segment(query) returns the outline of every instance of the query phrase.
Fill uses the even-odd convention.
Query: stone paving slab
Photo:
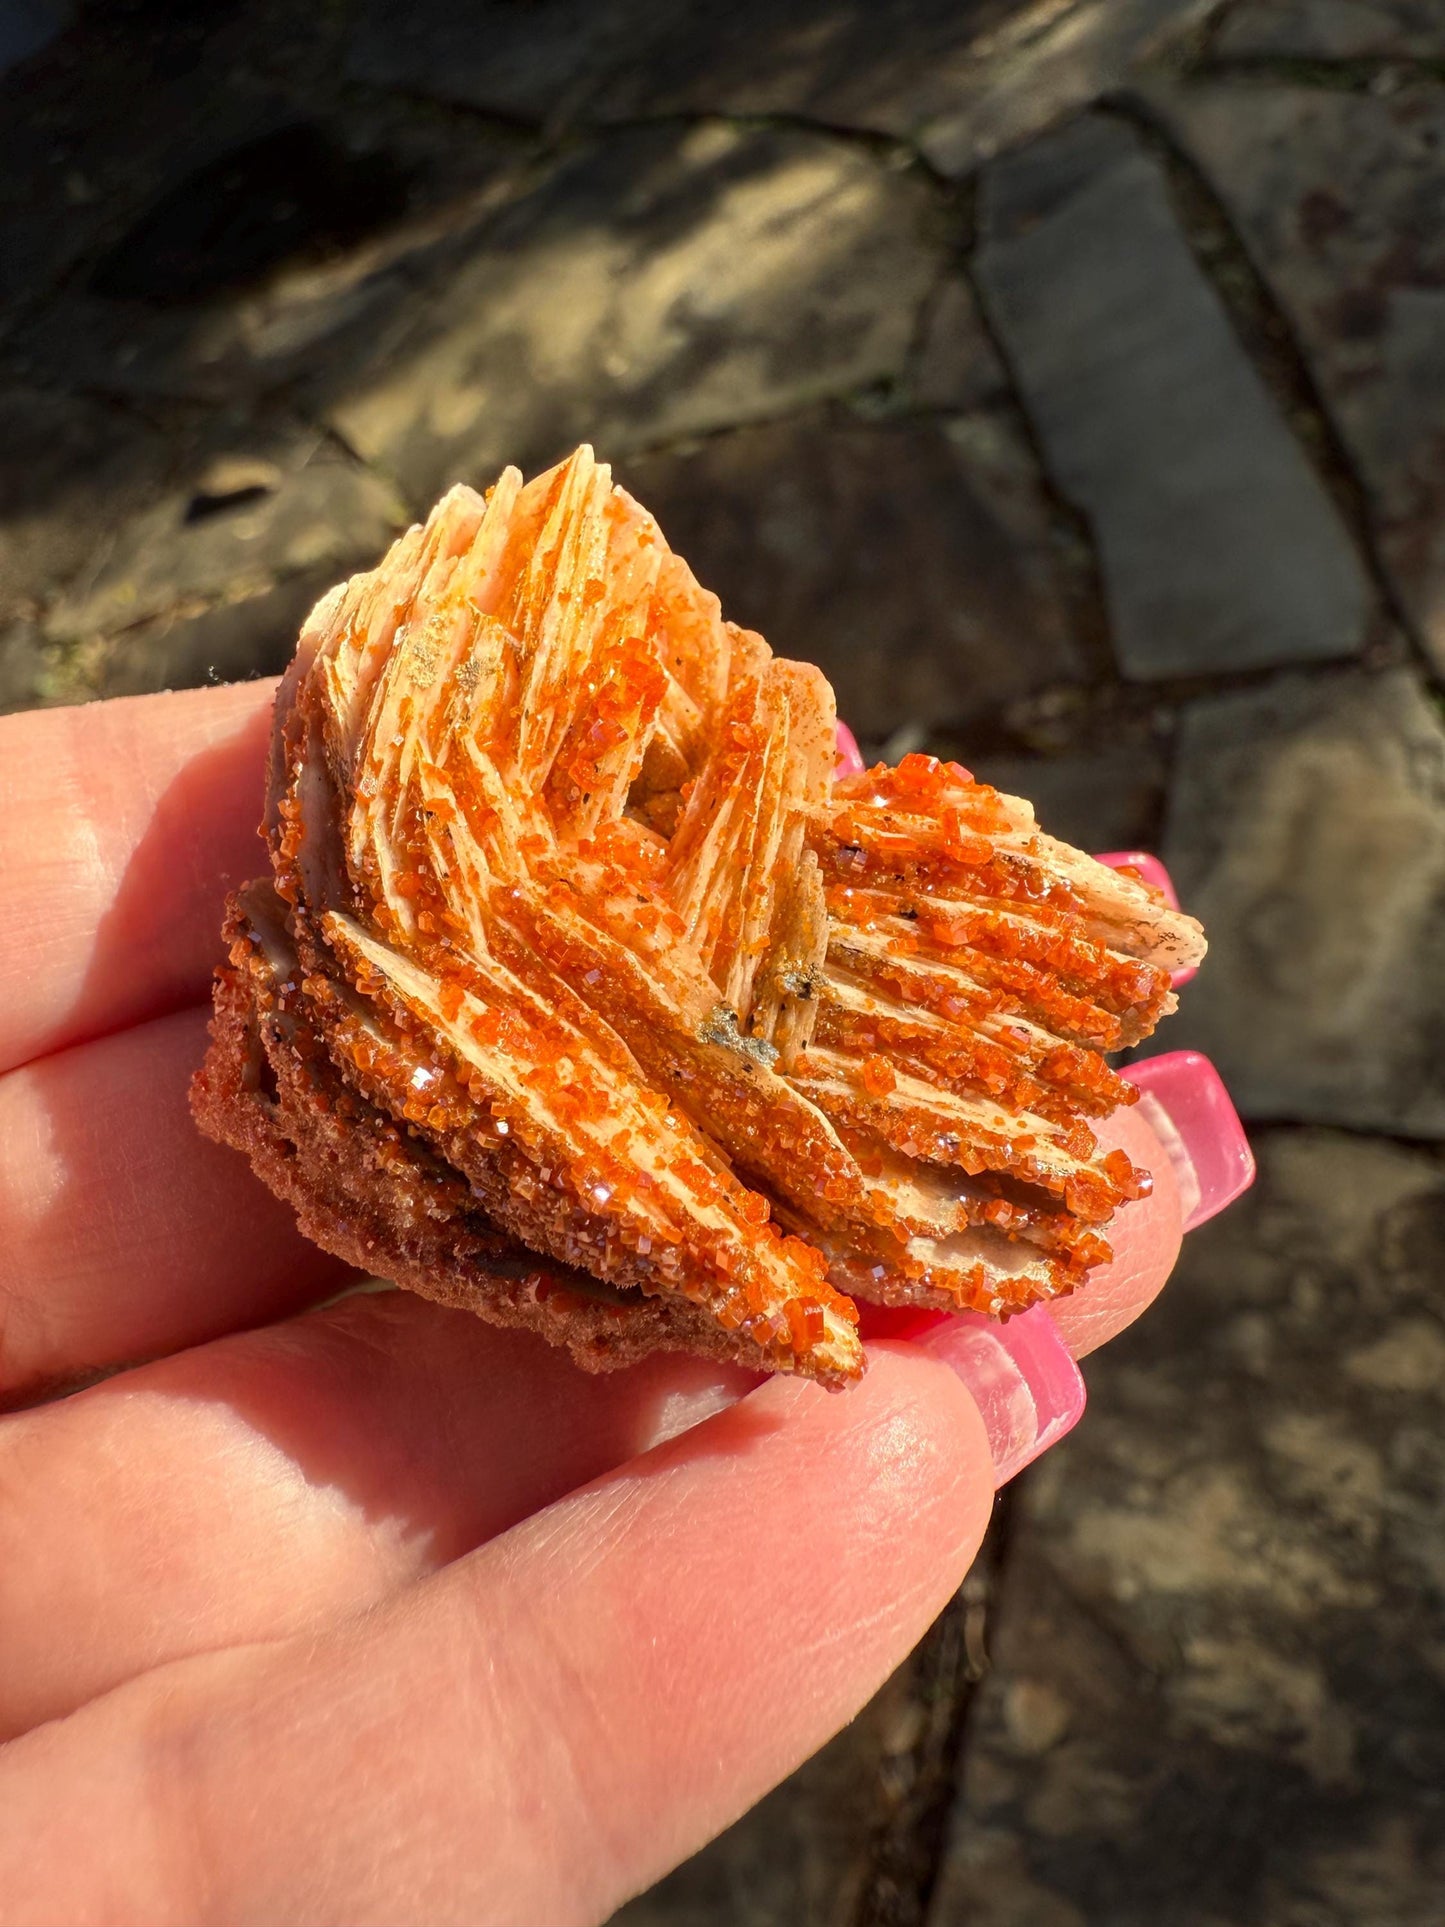
[[[652,30],[586,105],[589,115],[616,118],[642,113],[670,112],[800,116],[826,124],[903,137],[955,107],[961,95],[976,89],[980,66],[989,59],[995,34],[1007,39],[1037,25],[1042,8],[1007,0],[960,6],[956,0],[797,0],[737,0],[727,9],[666,5],[653,14]]]
[[[816,419],[770,424],[715,438],[681,451],[618,462],[618,477],[652,509],[669,540],[722,600],[725,615],[764,633],[777,652],[817,662],[834,683],[841,713],[861,736],[876,741],[910,720],[960,718],[987,712],[1041,683],[1078,679],[1086,667],[1073,645],[1052,555],[1046,507],[1034,483],[1027,449],[1007,420],[971,417],[950,431],[910,422],[832,424]]]
[[[956,1814],[928,1927],[1433,1927],[1445,1881],[1445,1453],[1445,1334],[1438,1299],[1445,1237],[1445,1168],[1436,1156],[1322,1131],[1259,1136],[1260,1186],[1240,1207],[1189,1239],[1179,1271],[1147,1319],[1086,1364],[1091,1403],[1077,1432],[1027,1476],[1016,1519],[992,1669],[973,1711]]]
[[[336,579],[351,565],[375,561],[406,518],[394,492],[378,477],[335,453],[314,434],[280,447],[255,438],[218,446],[192,463],[181,486],[132,519],[112,521],[105,547],[81,583],[51,608],[44,625],[48,638],[56,643],[79,643],[175,611],[243,602],[296,575],[329,570]]]
[[[715,125],[622,132],[566,156],[527,194],[508,205],[457,269],[414,290],[406,331],[348,376],[348,392],[330,403],[330,415],[350,445],[397,477],[418,505],[455,479],[489,479],[508,461],[532,468],[588,438],[608,455],[783,412],[902,374],[922,301],[937,277],[933,192],[919,174],[888,167],[858,145],[791,129],[738,129]]]
[[[908,399],[917,408],[953,413],[999,404],[1012,397],[1009,378],[986,327],[974,288],[963,272],[950,273],[935,290],[926,310],[917,350],[907,378]]]
[[[1041,0],[1036,5],[1011,7],[977,49],[977,67],[946,110],[917,131],[919,143],[929,160],[947,174],[962,176],[1008,148],[1021,144],[1076,110],[1125,88],[1134,76],[1183,52],[1213,9],[1214,0],[1082,0],[1082,4],[1060,5]]]
[[[199,686],[208,683],[238,682],[281,673],[295,652],[297,634],[308,612],[346,569],[331,565],[304,571],[233,602],[198,609],[185,605],[108,635],[98,635],[59,653],[50,648],[42,688],[47,700],[68,702]]]
[[[988,168],[983,178],[978,281],[1058,485],[1088,519],[1097,539],[1117,654],[1126,676],[1147,679],[1339,657],[1359,649],[1370,610],[1371,592],[1348,532],[1252,364],[1176,222],[1163,174],[1126,127],[1114,120],[1088,116]]]
[[[465,221],[467,203],[532,144],[514,129],[462,122],[428,104],[344,86],[336,39],[343,8],[298,13],[286,0],[246,0],[213,9],[96,8],[46,56],[0,80],[0,339],[16,371],[57,387],[226,402],[290,378],[306,354],[335,356],[346,347],[344,328],[378,262],[419,243],[414,229],[445,215]]]
[[[0,622],[0,714],[39,705],[46,693],[44,680],[45,654],[40,636],[33,624],[24,620]]]
[[[1245,1117],[1300,1120],[1424,1137],[1445,1137],[1445,717],[1410,669],[1369,676],[1355,672],[1310,682],[1299,679],[1190,704],[1182,717],[1164,853],[1183,901],[1206,924],[1211,953],[1158,1044],[1168,1050],[1194,1046],[1214,1057]]]
[[[154,426],[105,404],[16,383],[0,390],[0,616],[33,618],[85,565],[94,563],[98,549],[118,521],[139,512],[163,490],[174,467],[166,439]]]
[[[336,387],[358,359],[370,360],[412,314],[404,305],[418,280],[455,256],[492,209],[527,153],[514,138],[483,130],[458,154],[456,144],[398,112],[319,113],[300,120],[273,100],[258,105],[244,132],[209,130],[174,184],[145,198],[84,275],[71,274],[60,293],[40,303],[17,329],[12,351],[51,384],[73,384],[146,402],[158,397],[224,407],[265,398],[323,368]]]
[[[53,49],[53,55],[6,75],[0,97],[0,299],[17,306],[27,303],[178,180],[231,145],[280,125],[295,111],[269,79],[238,58],[237,21],[221,16],[202,48],[200,23],[174,22],[168,36],[155,20],[132,20],[131,31],[110,31],[94,20]],[[86,35],[93,30],[105,35],[104,59],[86,59]]]
[[[372,566],[407,517],[393,489],[328,445],[318,433],[223,430],[220,425],[198,442],[177,438],[172,475],[151,501],[129,513],[124,499],[97,503],[95,519],[85,525],[86,564],[40,618],[31,640],[39,659],[32,678],[52,699],[78,700],[94,694],[123,694],[273,673],[290,657],[300,622],[316,597],[352,569]],[[39,526],[42,533],[66,521],[76,503],[62,491]]]
[[[1159,109],[1222,198],[1259,270],[1280,301],[1360,474],[1386,568],[1416,627],[1440,667],[1445,668],[1445,296],[1445,87],[1416,85],[1388,95],[1296,88],[1210,85],[1160,92]]]
[[[1445,14],[1435,0],[1247,0],[1227,12],[1212,44],[1211,53],[1222,58],[1268,57],[1301,60],[1391,60],[1430,59],[1445,56]]]
[[[410,0],[402,20],[386,0],[362,0],[345,55],[350,76],[549,126],[678,115],[781,116],[901,138],[918,136],[932,164],[955,175],[1121,82],[1140,63],[1169,51],[1206,16],[1212,0],[1100,0],[1062,7],[1054,0],[875,0],[738,0],[722,9],[669,0],[536,0],[525,9],[496,0],[459,8],[442,0]]]
[[[343,68],[350,79],[462,104],[493,115],[538,123],[571,118],[580,97],[594,93],[601,77],[648,43],[658,24],[675,10],[675,0],[535,0],[522,7],[509,0],[472,0],[460,8],[450,0],[410,0],[400,9],[388,0],[358,0],[347,39]]]

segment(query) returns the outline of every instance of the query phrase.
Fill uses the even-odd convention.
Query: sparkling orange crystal
[[[1149,890],[1040,834],[1028,807],[927,756],[835,782],[833,693],[816,669],[774,658],[761,638],[727,623],[645,513],[585,448],[529,485],[509,469],[484,497],[458,487],[371,572],[335,588],[311,614],[277,701],[266,823],[273,872],[231,899],[211,1050],[192,1091],[202,1128],[244,1149],[318,1243],[414,1289],[544,1333],[596,1368],[671,1344],[843,1383],[863,1369],[854,1297],[1003,1314],[1070,1288],[1110,1254],[1099,1228],[1148,1182],[1119,1152],[1102,1156],[1088,1122],[1133,1097],[1101,1053],[1139,1041],[1173,1004],[1168,973],[1203,954],[1200,930]]]

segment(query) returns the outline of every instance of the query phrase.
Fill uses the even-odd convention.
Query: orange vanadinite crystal
[[[280,698],[269,817],[275,911],[253,894],[233,915],[270,921],[268,938],[232,945],[232,968],[257,1007],[284,1011],[296,1062],[311,1054],[307,1103],[366,1137],[412,1197],[450,1183],[499,1235],[597,1280],[596,1294],[524,1266],[511,1304],[551,1334],[647,1329],[648,1306],[680,1307],[736,1356],[841,1383],[862,1368],[851,1291],[893,1302],[976,1306],[1003,1314],[1072,1286],[1109,1253],[1097,1227],[1148,1182],[1120,1152],[1101,1155],[1088,1123],[1132,1096],[1100,1052],[1139,1040],[1170,1005],[1169,971],[1198,948],[1197,930],[1144,890],[1042,836],[1026,806],[925,754],[837,781],[831,691],[814,671],[773,658],[761,638],[727,624],[643,511],[582,451],[529,485],[509,470],[483,498],[459,488],[371,574],[342,585],[315,610]],[[397,1274],[428,1289],[398,1231]],[[289,945],[299,962],[281,990],[270,960]]]
[[[897,1082],[896,1072],[887,1058],[874,1054],[863,1059],[860,1075],[865,1090],[873,1097],[885,1097],[895,1089]]]

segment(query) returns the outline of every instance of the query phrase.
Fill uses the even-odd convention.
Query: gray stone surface
[[[162,491],[173,465],[164,436],[146,422],[102,403],[16,384],[0,392],[0,606],[0,617],[31,617],[96,556],[118,522],[139,512]]]
[[[1081,0],[1073,5],[1037,0],[1034,5],[1004,7],[974,44],[972,70],[953,88],[951,101],[918,130],[918,141],[932,163],[946,173],[963,177],[989,158],[1034,136],[1071,112],[1120,89],[1159,62],[1179,57],[1213,9],[1216,0]]]
[[[152,199],[230,146],[282,124],[293,110],[272,84],[238,59],[236,9],[217,10],[202,52],[198,21],[175,20],[176,36],[167,48],[139,21],[106,20],[106,10],[91,8],[83,30],[88,57],[64,58],[59,47],[6,78],[0,105],[0,298],[17,307],[29,306],[63,274],[119,236]]]
[[[344,84],[337,39],[347,8],[296,9],[283,0],[230,0],[214,8],[90,7],[82,30],[0,83],[0,336],[23,373],[90,390],[228,400],[240,386],[253,393],[294,375],[298,349],[336,357],[377,259],[402,253],[419,225],[465,221],[467,202],[529,145],[515,130],[437,112],[433,106]]]
[[[1160,169],[1119,122],[1089,116],[990,167],[984,177],[978,280],[1058,484],[1088,519],[1096,536],[1117,653],[1126,676],[1145,679],[1336,657],[1359,648],[1370,608],[1370,590],[1347,531],[1245,352],[1178,226]]]
[[[1292,88],[1195,87],[1159,96],[1162,110],[1225,202],[1252,256],[1286,312],[1362,478],[1386,567],[1435,660],[1445,667],[1445,277],[1445,87],[1419,85],[1388,96]]]
[[[291,577],[328,569],[339,575],[354,563],[374,561],[406,517],[393,491],[376,476],[338,455],[313,435],[297,444],[274,446],[262,441],[220,447],[191,466],[181,485],[130,521],[118,518],[83,576],[50,610],[44,627],[52,642],[78,643],[115,633],[155,617],[249,600]]]
[[[1167,1049],[1196,1046],[1213,1056],[1246,1117],[1316,1121],[1406,1135],[1445,1137],[1445,719],[1410,671],[1403,668],[1372,676],[1356,673],[1212,698],[1188,706],[1181,727],[1165,854],[1182,898],[1204,920],[1211,952],[1161,1043]]]
[[[0,713],[36,706],[44,697],[43,677],[44,655],[40,637],[31,624],[23,620],[8,623],[0,622]]]
[[[1210,50],[1220,58],[1266,57],[1296,59],[1346,60],[1433,58],[1445,55],[1445,14],[1435,0],[1247,0],[1227,12]]]
[[[690,5],[687,0],[539,0],[524,8],[496,0],[461,8],[442,0],[412,0],[401,15],[384,0],[362,0],[347,53],[347,72],[373,84],[399,86],[494,113],[550,126],[666,115],[797,116],[828,126],[921,139],[933,163],[957,174],[1123,81],[1134,68],[1176,46],[1208,12],[1210,0],[1100,0],[1066,7],[1050,0],[847,0],[737,0],[728,8]]]
[[[919,408],[949,412],[964,411],[1000,402],[1010,394],[1008,375],[990,338],[971,283],[961,272],[949,275],[938,287],[927,308],[916,355],[908,377],[908,399]]]
[[[244,680],[280,673],[292,657],[300,627],[310,608],[347,569],[338,563],[309,570],[257,589],[237,601],[205,607],[185,603],[115,633],[94,635],[75,647],[50,651],[51,662],[44,673],[44,688],[55,700],[72,701]],[[370,555],[357,559],[358,567],[375,559]]]
[[[418,503],[455,479],[489,478],[507,461],[534,466],[589,438],[609,454],[775,414],[902,373],[918,311],[937,271],[930,236],[933,195],[919,176],[889,168],[851,143],[789,129],[736,129],[714,124],[620,133],[567,156],[532,191],[507,207],[456,270],[415,290],[401,337],[384,342],[371,365],[354,370],[329,412],[349,444],[399,477]]]
[[[1092,852],[1151,849],[1159,833],[1164,794],[1165,769],[1162,755],[1151,745],[1143,743],[1134,746],[1049,757],[967,755],[967,765],[980,780],[1032,802],[1040,826],[1048,833]]]
[[[388,0],[362,0],[354,10],[345,57],[347,77],[381,87],[400,88],[503,116],[540,123],[567,118],[579,95],[594,92],[600,78],[650,39],[658,23],[673,11],[673,0],[534,0],[520,7],[514,0],[472,0],[460,7],[451,0],[412,0],[400,9]]]
[[[960,718],[988,711],[1031,688],[1083,674],[1058,587],[1046,516],[1026,449],[1007,420],[972,416],[948,432],[915,424],[784,422],[715,438],[688,450],[618,463],[619,477],[654,511],[665,534],[721,598],[726,615],[764,633],[779,652],[819,662],[835,685],[840,712],[863,737],[878,740],[906,721]]]
[[[174,399],[224,406],[266,397],[324,367],[333,388],[344,388],[353,365],[370,361],[411,315],[406,303],[418,279],[441,274],[467,246],[530,151],[514,137],[483,128],[460,152],[449,132],[383,107],[297,119],[273,100],[255,103],[241,134],[233,106],[210,135],[191,129],[179,180],[152,186],[138,168],[133,215],[84,275],[69,273],[57,295],[37,303],[17,331],[16,350],[45,379],[141,400]],[[62,233],[72,227],[69,209],[58,218]]]
[[[1437,1157],[1329,1133],[1268,1131],[1259,1138],[1260,1182],[1251,1198],[1189,1240],[1179,1272],[1147,1319],[1086,1364],[1091,1404],[1078,1431],[1028,1476],[1015,1525],[992,1669],[973,1712],[959,1798],[928,1927],[1434,1927],[1445,1887],[1445,1344],[1438,1290],[1445,1253],[1445,1171]]]
[[[93,485],[77,499],[62,490],[33,515],[43,547],[77,508],[94,511],[82,521],[84,562],[16,646],[16,661],[28,651],[31,684],[60,699],[127,693],[270,673],[285,665],[306,609],[327,586],[353,569],[374,564],[405,517],[393,489],[331,448],[318,436],[266,435],[252,430],[177,449],[167,486],[138,508],[120,494],[107,504]]]
[[[903,136],[954,108],[961,94],[973,91],[997,41],[1003,46],[1037,26],[1042,9],[1013,0],[842,0],[738,0],[726,9],[680,5],[649,8],[649,28],[586,106],[592,116],[619,117],[644,112],[719,112],[742,115],[800,115],[834,126]]]

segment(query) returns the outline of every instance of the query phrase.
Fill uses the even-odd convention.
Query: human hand
[[[1157,1175],[1154,1194],[1115,1219],[1115,1262],[1069,1300],[1000,1328],[954,1320],[870,1345],[870,1373],[845,1395],[669,1356],[593,1379],[539,1341],[399,1293],[363,1295],[309,1310],[352,1279],[301,1236],[240,1158],[203,1140],[189,1117],[185,1086],[202,1055],[223,895],[263,865],[255,836],[272,689],[267,683],[0,719],[0,1405],[0,1712],[0,1919],[18,1922],[595,1922],[721,1829],[850,1718],[914,1644],[960,1582],[984,1531],[996,1482],[1077,1418],[1082,1392],[1070,1362],[1130,1323],[1162,1286],[1178,1249],[1190,1152],[1207,1185],[1196,1219],[1223,1198],[1207,1159],[1239,1172],[1248,1153],[1189,1121],[1208,1070],[1166,1060],[1157,1094],[1184,1136],[1169,1154],[1136,1108],[1106,1133]],[[135,1359],[150,1359],[62,1400],[35,1404],[44,1391]]]

